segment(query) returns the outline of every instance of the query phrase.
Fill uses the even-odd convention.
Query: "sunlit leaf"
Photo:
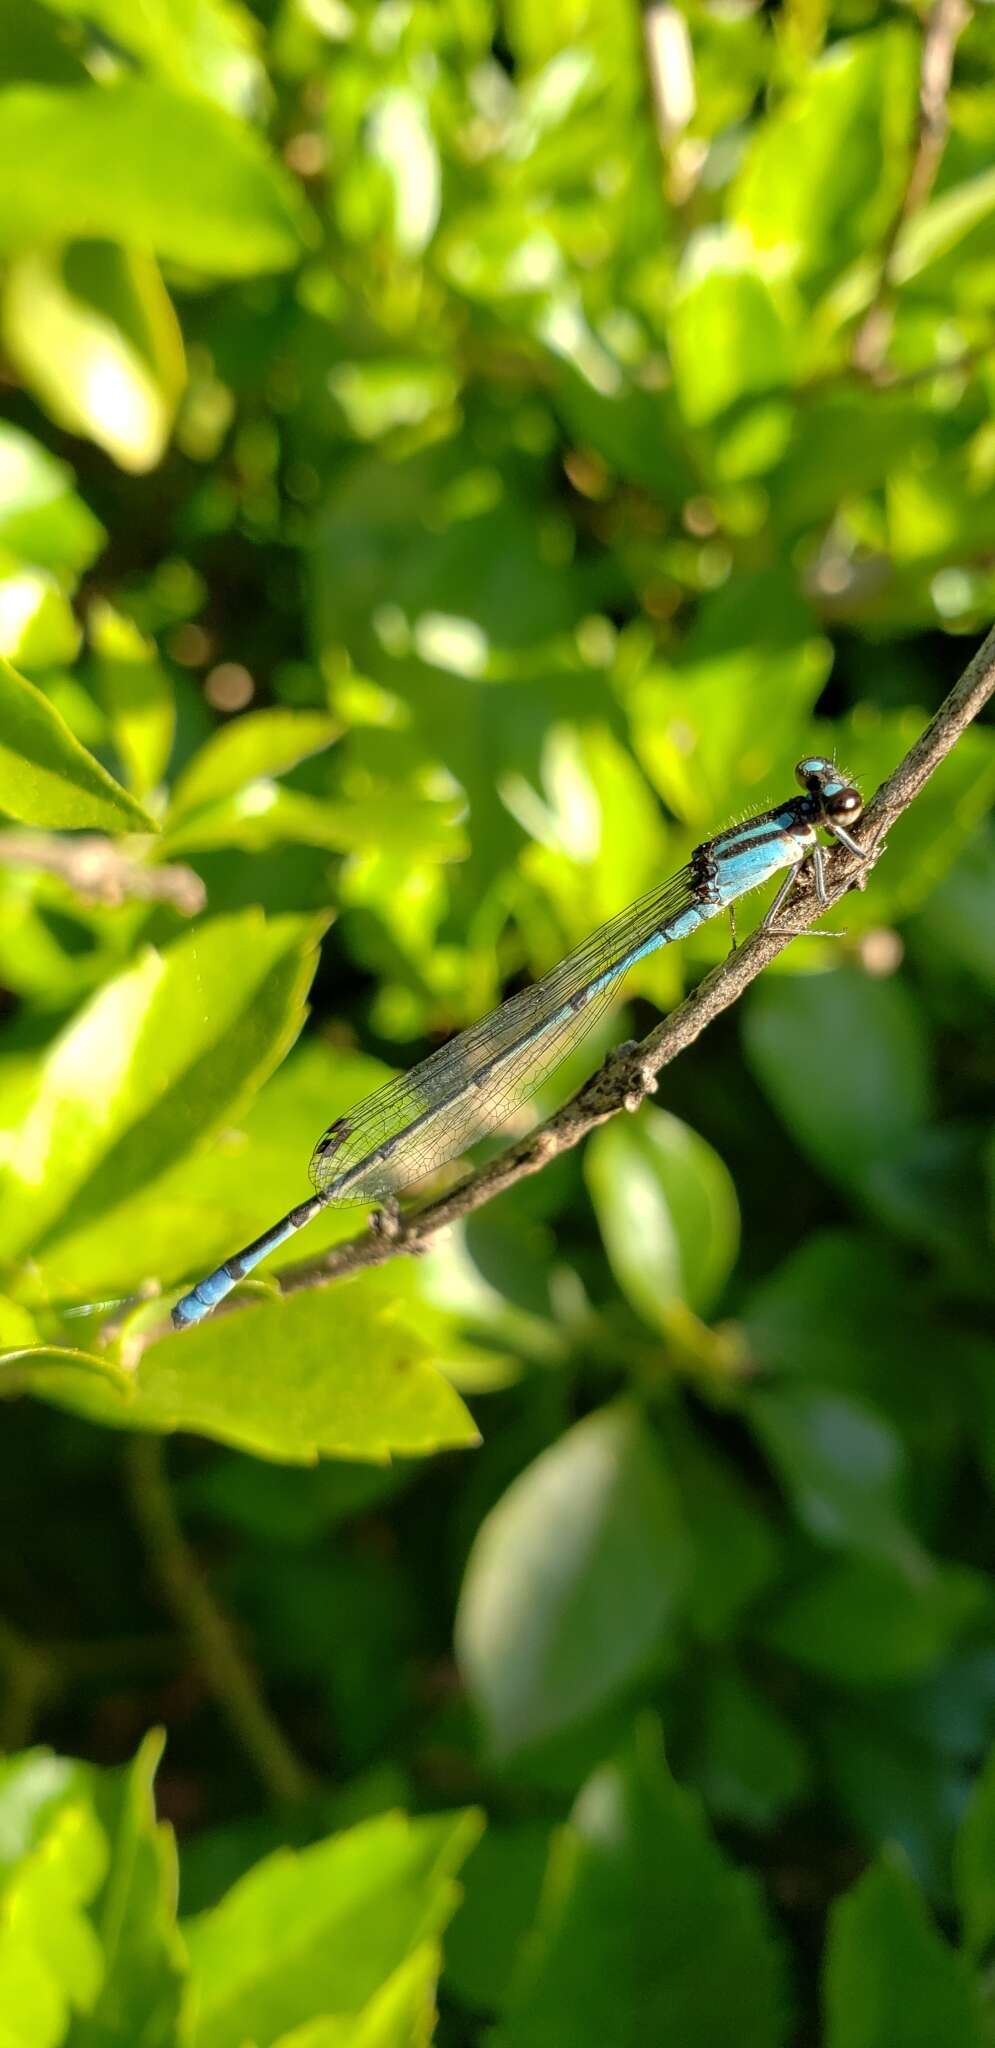
[[[73,489],[72,471],[29,435],[5,421],[0,424],[0,544],[29,562],[60,571],[78,571],[87,567],[103,547],[104,529]]]
[[[307,1465],[324,1456],[382,1462],[394,1456],[425,1456],[440,1449],[473,1447],[480,1439],[475,1424],[449,1382],[437,1371],[431,1329],[421,1334],[416,1309],[395,1303],[377,1274],[328,1290],[299,1293],[285,1303],[262,1303],[182,1332],[170,1332],[147,1346],[123,1390],[85,1382],[79,1374],[60,1376],[54,1357],[33,1383],[38,1395],[108,1424],[159,1432],[188,1429],[262,1456]],[[233,1375],[238,1383],[238,1404],[232,1402]],[[18,1369],[25,1373],[31,1361],[22,1357]]]
[[[185,376],[183,345],[178,323],[153,257],[120,250],[109,243],[80,242],[56,255],[40,249],[16,256],[8,268],[2,300],[2,329],[7,351],[24,381],[58,425],[91,438],[127,470],[140,473],[155,466],[165,450]]]
[[[38,1075],[34,1101],[8,1145],[9,1172],[2,1199],[4,1250],[8,1259],[33,1246],[36,1256],[54,1239],[126,1204],[128,1195],[170,1165],[251,1092],[286,1052],[300,1028],[319,927],[311,919],[288,916],[267,921],[252,911],[204,925],[179,939],[164,953],[150,949],[120,976],[109,981],[53,1044]]]
[[[0,93],[0,247],[8,251],[80,237],[100,237],[147,249],[201,271],[230,277],[286,267],[299,254],[306,214],[290,180],[270,157],[258,137],[216,108],[146,79],[131,78],[110,86],[68,91],[32,86],[10,86]]]
[[[239,2048],[248,2038],[273,2040],[314,2015],[359,2016],[394,1971],[449,1920],[457,1898],[453,1877],[480,1831],[477,1817],[470,1811],[433,1819],[388,1813],[296,1853],[287,1849],[263,1860],[213,1908],[184,1923],[194,1995],[191,2048]],[[369,2034],[369,2048],[392,2048],[391,2034]]]
[[[95,827],[111,832],[155,831],[154,821],[77,740],[44,695],[0,658],[0,809],[30,825],[70,828]]]

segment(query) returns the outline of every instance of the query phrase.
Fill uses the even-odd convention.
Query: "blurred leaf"
[[[277,708],[248,712],[213,732],[180,775],[172,793],[170,824],[186,813],[233,795],[260,778],[277,777],[333,744],[341,729],[338,721],[322,713],[292,711]]]
[[[525,1821],[510,1825],[490,1824],[467,1864],[464,1875],[464,1898],[446,1937],[445,1981],[471,2009],[494,2012],[503,2011],[523,1944],[534,1920],[550,1843],[550,1828],[539,1823]]]
[[[0,654],[35,669],[73,660],[78,649],[80,633],[71,605],[57,578],[48,570],[22,564],[5,550],[0,550]]]
[[[270,1073],[299,1032],[320,928],[313,919],[286,917],[266,921],[256,912],[202,924],[162,953],[149,949],[131,968],[109,981],[55,1041],[38,1074],[35,1098],[9,1144],[10,1176],[0,1199],[6,1255],[15,1257],[120,1212],[129,1195],[185,1154]],[[107,1222],[110,1263],[116,1224]]]
[[[697,1702],[689,1768],[710,1812],[730,1824],[756,1829],[770,1828],[785,1812],[797,1804],[809,1787],[811,1772],[803,1743],[789,1722],[733,1668],[717,1670],[706,1683],[703,1697]]]
[[[904,1461],[900,1439],[884,1419],[862,1402],[793,1381],[766,1391],[754,1390],[749,1397],[748,1414],[804,1527],[820,1542],[865,1551],[910,1572],[922,1568],[918,1547],[900,1517],[900,1494]]]
[[[691,1538],[692,1569],[688,1593],[688,1610],[691,1626],[703,1642],[721,1644],[738,1633],[743,1613],[768,1591],[778,1572],[778,1543],[759,1497],[741,1480],[731,1460],[722,1458],[701,1433],[689,1429],[675,1439],[674,1469]]]
[[[50,0],[50,4],[64,15],[96,25],[109,39],[143,59],[149,68],[183,92],[201,92],[233,113],[251,114],[265,92],[265,74],[256,49],[258,30],[249,12],[234,0],[145,0],[139,9],[126,0]]]
[[[344,2018],[337,2015],[314,2020],[281,2036],[273,2048],[431,2048],[436,2017],[435,1989],[442,1956],[437,1943],[427,1942],[415,1949],[357,2014]]]
[[[110,832],[155,831],[154,822],[73,737],[62,718],[37,688],[20,676],[8,662],[0,660],[0,809],[30,825],[66,828],[95,827]]]
[[[960,1635],[990,1619],[985,1580],[961,1567],[938,1568],[924,1562],[917,1573],[902,1571],[880,1557],[852,1557],[819,1568],[795,1590],[789,1590],[764,1619],[761,1632],[765,1643],[811,1670],[844,1683],[875,1686],[904,1680],[936,1665]]]
[[[144,1349],[124,1391],[58,1371],[55,1357],[33,1384],[38,1396],[110,1426],[159,1432],[183,1429],[286,1463],[313,1464],[322,1456],[385,1462],[394,1456],[423,1456],[440,1449],[473,1447],[480,1441],[476,1426],[455,1391],[436,1368],[431,1340],[421,1336],[414,1316],[400,1313],[376,1276],[364,1276],[334,1291],[301,1292],[283,1303],[264,1303],[185,1331],[164,1335]],[[232,1388],[237,1379],[238,1401],[233,1405]]]
[[[67,465],[55,459],[40,443],[10,423],[0,422],[0,544],[30,562],[60,572],[77,572],[88,567],[102,549],[106,536],[101,525],[72,487],[74,475]]]
[[[170,755],[175,727],[175,701],[169,677],[157,660],[154,647],[142,637],[131,621],[100,600],[91,604],[88,614],[88,634],[95,658],[97,690],[107,713],[116,748],[126,771],[129,786],[139,798],[147,795],[161,780]]]
[[[727,2048],[732,2037],[745,2048],[783,2048],[789,2031],[783,1965],[754,1882],[728,1864],[705,1829],[698,1802],[669,1776],[653,1723],[643,1722],[629,1751],[590,1778],[553,1850],[536,1928],[506,2019],[495,2035],[496,2048],[543,2048],[567,2040],[575,2048],[629,2048],[631,2044],[670,2037],[695,2048]]]
[[[703,1139],[670,1114],[645,1105],[635,1120],[616,1119],[595,1133],[585,1152],[584,1170],[612,1269],[632,1305],[650,1325],[666,1333],[672,1307],[685,1303],[703,1315],[714,1305],[735,1261],[739,1231],[735,1188],[721,1159]]]
[[[2,332],[7,351],[22,379],[58,425],[95,440],[125,470],[141,473],[156,466],[164,452],[185,378],[184,350],[180,328],[152,256],[120,250],[108,242],[81,242],[57,255],[38,249],[15,257],[8,267],[2,302]]]
[[[976,1781],[956,1839],[954,1862],[955,1885],[966,1951],[975,1962],[981,1962],[995,1935],[995,1753],[991,1753]]]
[[[183,1958],[175,1927],[176,1870],[171,1831],[156,1823],[150,1788],[162,1746],[161,1735],[150,1735],[130,1767],[103,1771],[37,1750],[7,1760],[0,1770],[0,1966],[4,1987],[4,2040],[16,2048],[53,2048],[71,2035],[75,2048],[109,2048],[109,2043],[126,2040],[137,2048],[170,2048],[177,2036]],[[68,2004],[77,2009],[70,2024]]]
[[[478,1817],[469,1811],[457,1815],[413,1820],[402,1814],[387,1814],[298,1852],[283,1850],[261,1862],[214,1907],[183,1925],[190,1955],[193,2008],[191,2048],[240,2048],[248,2038],[273,2040],[317,2014],[357,2017],[407,1958],[448,1922],[457,1900],[453,1877],[479,1833]],[[391,2032],[369,2032],[370,2048],[392,2043]]]
[[[930,1922],[924,1902],[899,1852],[884,1852],[852,1889],[837,1902],[831,1912],[824,1981],[828,2048],[929,2048],[942,2041],[945,2048],[982,2048],[983,2036],[979,1999],[966,1965],[949,1947]]]
[[[686,1584],[688,1557],[678,1502],[657,1442],[635,1408],[620,1403],[597,1412],[576,1425],[520,1475],[480,1526],[464,1578],[456,1624],[456,1647],[461,1669],[497,1754],[519,1751],[584,1718],[639,1676],[663,1648]]]
[[[917,45],[902,24],[838,42],[806,73],[800,86],[753,132],[732,195],[731,214],[758,249],[775,253],[777,260],[819,284],[881,241],[903,192],[914,128]]]
[[[294,186],[257,137],[216,108],[148,80],[132,78],[107,86],[70,91],[14,85],[0,92],[0,247],[9,252],[36,244],[59,244],[76,237],[98,237],[149,250],[199,271],[231,278],[288,266],[300,252],[308,217]]]
[[[222,846],[235,846],[257,851],[288,842],[319,846],[334,852],[379,852],[399,855],[409,861],[447,861],[465,857],[467,847],[461,824],[466,808],[462,798],[431,799],[395,793],[387,802],[381,797],[352,801],[319,800],[266,779],[250,782],[236,794],[182,816],[173,827],[167,825],[162,847],[171,854]]]
[[[770,288],[757,269],[750,268],[736,239],[712,233],[704,233],[689,245],[669,319],[668,334],[677,392],[685,418],[692,427],[706,425],[745,396],[784,388],[791,378],[792,352],[788,330]]]
[[[748,1061],[801,1149],[832,1180],[860,1188],[872,1166],[904,1143],[929,1116],[931,1092],[926,1038],[920,1011],[902,981],[877,979],[849,969],[816,975],[767,977],[752,991],[746,1008],[744,1034]]]
[[[990,302],[992,264],[995,259],[995,171],[987,169],[979,175],[941,191],[903,223],[893,255],[893,273],[896,283],[918,294],[934,297],[941,305],[956,304],[986,308]]]

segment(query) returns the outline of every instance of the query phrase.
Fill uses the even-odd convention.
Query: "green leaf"
[[[107,86],[71,90],[15,85],[0,92],[0,246],[5,252],[78,238],[103,238],[148,250],[205,273],[234,278],[286,267],[299,255],[308,217],[296,189],[256,136],[216,108],[149,80],[132,78]]]
[[[63,1381],[54,1362],[35,1388],[41,1397],[112,1426],[161,1432],[185,1429],[275,1460],[312,1465],[322,1456],[385,1462],[394,1456],[421,1457],[442,1449],[474,1447],[480,1440],[476,1426],[455,1390],[436,1368],[432,1337],[420,1335],[416,1310],[399,1309],[382,1275],[363,1275],[334,1289],[301,1292],[284,1302],[263,1303],[183,1332],[172,1332],[147,1345],[124,1391],[75,1375]]]
[[[185,379],[182,333],[153,257],[120,249],[108,242],[86,242],[56,253],[39,249],[15,257],[8,266],[2,304],[2,332],[7,351],[24,382],[58,425],[94,440],[125,470],[140,473],[154,467],[163,456]]]
[[[826,2048],[937,2048],[983,2048],[979,1997],[965,1962],[951,1950],[930,1922],[925,1903],[899,1851],[885,1851],[865,1874],[832,1909],[825,1963]]]
[[[0,811],[31,825],[73,829],[91,826],[111,832],[155,832],[154,821],[77,740],[44,695],[0,658]]]
[[[313,919],[288,916],[265,921],[257,911],[204,923],[161,953],[149,948],[128,970],[108,981],[54,1042],[39,1070],[35,1096],[10,1144],[10,1170],[0,1201],[5,1255],[12,1257],[32,1248],[43,1264],[46,1247],[110,1217],[103,1254],[109,1270],[101,1284],[113,1283],[114,1237],[121,1227],[128,1236],[127,1199],[218,1126],[277,1064],[300,1030],[320,926]]]
[[[506,1825],[493,1820],[467,1863],[464,1875],[464,1899],[446,1937],[445,1980],[463,2003],[478,2011],[502,2011],[505,2005],[523,1944],[534,1920],[550,1843],[550,1828],[542,1823],[525,1821]]]
[[[468,849],[463,824],[466,806],[462,798],[433,799],[399,793],[352,801],[319,800],[295,790],[289,790],[267,779],[249,783],[235,795],[183,816],[167,829],[161,848],[170,854],[232,846],[255,852],[290,842],[316,846],[332,851],[378,854],[410,861],[446,862],[464,858]]]
[[[0,554],[0,657],[15,659],[28,667],[41,668],[74,660],[79,644],[80,630],[71,606],[58,578],[47,570],[22,563],[4,549]]]
[[[790,1723],[733,1668],[719,1668],[707,1678],[702,1698],[697,1701],[688,1767],[712,1814],[731,1824],[756,1829],[768,1828],[801,1799],[809,1786],[811,1773],[804,1745]]]
[[[902,1145],[928,1117],[932,1101],[923,1016],[905,983],[896,978],[880,979],[848,969],[825,974],[767,977],[750,993],[743,1034],[748,1061],[801,1149],[830,1179],[859,1188],[873,1164]]]
[[[182,815],[235,794],[258,779],[278,777],[309,757],[322,752],[334,742],[341,730],[339,721],[320,712],[300,712],[275,708],[249,712],[215,731],[193,757],[175,784],[169,819],[170,827]]]
[[[925,1560],[917,1573],[904,1572],[879,1557],[851,1557],[822,1567],[773,1606],[761,1629],[763,1642],[807,1668],[843,1683],[874,1686],[900,1682],[927,1671],[949,1652],[958,1636],[991,1620],[985,1580],[964,1568],[934,1566]]]
[[[257,53],[258,29],[248,10],[228,0],[145,0],[139,9],[128,0],[51,0],[52,7],[64,16],[97,26],[110,41],[137,55],[150,68],[181,91],[202,93],[233,113],[252,114],[266,90],[265,73]]]
[[[190,1954],[193,2020],[190,2048],[242,2048],[247,2039],[270,2041],[320,2014],[343,2017],[360,2014],[395,1971],[447,1923],[458,1899],[453,1877],[479,1833],[478,1816],[471,1812],[416,1821],[398,1813],[384,1815],[297,1853],[285,1849],[263,1860],[213,1908],[184,1924]],[[374,2030],[369,2047],[380,2043]]]
[[[437,2015],[435,1993],[442,1955],[437,1943],[426,1942],[412,1952],[356,2016],[319,2018],[282,2036],[273,2048],[431,2048]]]
[[[503,1755],[525,1748],[589,1716],[637,1678],[663,1649],[686,1584],[688,1560],[679,1504],[657,1442],[636,1409],[619,1403],[589,1416],[559,1439],[517,1478],[479,1529],[463,1581],[456,1625],[456,1647],[461,1669],[495,1751]]]
[[[570,2048],[628,2048],[669,2040],[691,2048],[784,2048],[789,2030],[784,1970],[755,1881],[728,1865],[705,1828],[698,1800],[670,1778],[654,1726],[643,1723],[629,1752],[596,1772],[584,1788],[554,1850],[528,1960],[505,2021],[495,2035],[495,2048],[549,2048],[550,2043],[570,2042]]]
[[[796,1381],[770,1390],[750,1393],[748,1417],[777,1471],[803,1526],[821,1543],[866,1551],[911,1572],[921,1568],[921,1552],[901,1518],[900,1499],[904,1468],[903,1450],[896,1431],[863,1402]]]
[[[735,1187],[722,1161],[707,1143],[674,1116],[646,1106],[634,1120],[616,1119],[594,1134],[585,1152],[584,1169],[612,1270],[631,1303],[651,1326],[666,1331],[673,1306],[685,1303],[703,1315],[713,1306],[735,1263],[739,1231]]]
[[[976,1780],[955,1841],[954,1868],[956,1895],[962,1922],[964,1943],[971,1958],[980,1963],[995,1937],[995,1754],[993,1750]]]
[[[942,306],[986,307],[990,302],[992,267],[995,256],[995,169],[986,169],[973,178],[946,188],[925,206],[914,211],[902,227],[892,257],[892,274],[897,285],[934,299]]]
[[[782,314],[769,285],[755,268],[750,268],[735,237],[709,231],[690,244],[668,321],[668,337],[678,399],[690,426],[705,426],[743,398],[780,389],[790,382],[792,367],[791,341]]]
[[[171,2048],[175,2041],[184,1961],[175,1926],[176,1871],[171,1832],[156,1822],[150,1789],[162,1746],[160,1734],[148,1736],[131,1767],[104,1771],[38,1750],[0,1764],[0,1970],[4,1991],[0,2035],[4,2048],[55,2048],[66,2039],[70,2005],[72,2048],[106,2048],[125,2039],[136,2048]]]
[[[29,562],[60,572],[77,572],[88,567],[102,549],[106,538],[103,527],[73,489],[73,474],[67,465],[54,458],[38,441],[10,423],[0,421],[0,544]]]
[[[172,746],[175,724],[175,704],[171,681],[156,657],[155,647],[140,634],[133,622],[99,599],[89,605],[88,632],[95,659],[96,690],[105,708],[118,753],[125,768],[129,787],[140,797],[147,795],[162,779]]]
[[[731,216],[758,249],[771,252],[782,270],[786,264],[818,284],[878,244],[890,223],[902,193],[914,131],[917,55],[915,42],[904,26],[892,26],[836,43],[804,76],[799,88],[754,129],[731,198]]]

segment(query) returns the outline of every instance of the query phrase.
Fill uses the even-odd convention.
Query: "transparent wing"
[[[314,1151],[310,1170],[313,1185],[336,1203],[366,1203],[394,1195],[435,1171],[511,1115],[590,1030],[613,996],[633,957],[674,915],[697,904],[690,867],[684,869],[601,927],[539,981],[517,993],[405,1074],[386,1084],[329,1127]]]

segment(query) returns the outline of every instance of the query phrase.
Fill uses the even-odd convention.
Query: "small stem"
[[[167,902],[183,916],[193,916],[203,909],[206,899],[205,885],[193,869],[179,863],[156,864],[139,861],[134,852],[117,846],[112,840],[98,835],[67,836],[12,828],[0,831],[0,860],[5,864],[53,873],[85,901],[115,908],[128,899]]]
[[[295,1753],[265,1701],[251,1669],[240,1650],[229,1621],[213,1595],[181,1527],[167,1475],[162,1442],[154,1436],[134,1436],[126,1451],[126,1475],[133,1513],[165,1599],[187,1634],[206,1684],[253,1765],[273,1805],[301,1804],[314,1791],[315,1779]]]

